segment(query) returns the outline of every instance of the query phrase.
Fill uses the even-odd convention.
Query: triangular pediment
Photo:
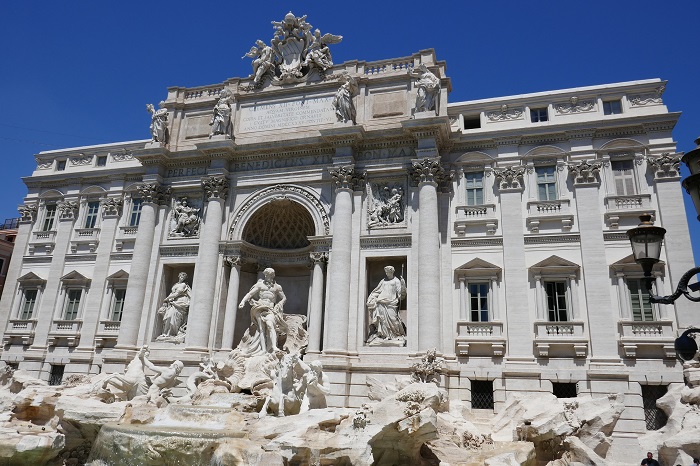
[[[619,260],[610,265],[611,269],[616,272],[623,272],[627,273],[634,272],[638,272],[642,271],[641,266],[635,262],[633,254],[631,254]],[[653,271],[658,271],[663,272],[665,264],[662,260],[657,263],[653,265]]]
[[[534,268],[562,267],[566,267],[579,268],[579,265],[555,255],[553,255],[545,259],[532,266]]]
[[[107,277],[107,280],[117,280],[128,279],[129,277],[129,273],[121,269],[120,270]]]
[[[500,271],[501,269],[500,267],[489,262],[479,258],[475,258],[459,267],[458,270],[464,270],[487,269],[492,269]]]
[[[480,277],[485,278],[495,277],[497,278],[501,271],[501,267],[479,258],[475,258],[459,267],[455,271],[458,276]]]
[[[24,287],[35,286],[42,286],[46,284],[46,280],[40,277],[33,272],[29,272],[16,280]]]
[[[91,280],[80,273],[74,270],[61,277],[61,281],[64,287],[74,286],[79,287],[86,287],[90,285]]]

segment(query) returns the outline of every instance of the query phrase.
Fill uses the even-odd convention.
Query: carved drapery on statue
[[[342,84],[336,93],[332,102],[338,122],[348,123],[349,121],[356,125],[356,109],[353,100],[358,93],[358,88],[356,79],[344,72],[340,79]]]
[[[187,274],[183,272],[178,275],[178,282],[171,288],[171,292],[164,300],[161,306],[158,310],[158,314],[162,321],[162,334],[155,339],[158,341],[164,341],[176,343],[181,343],[185,340],[187,318],[189,310],[192,290],[186,282]]]
[[[212,127],[209,136],[210,138],[216,135],[225,135],[231,138],[232,132],[232,126],[231,117],[232,113],[231,102],[233,101],[233,97],[231,93],[228,89],[224,89],[221,93],[218,101],[213,110],[213,114],[209,124]]]
[[[441,85],[438,77],[433,74],[423,63],[414,69],[409,68],[407,72],[411,77],[416,78],[416,82],[417,92],[414,113],[434,111],[437,116],[439,113],[439,102]]]
[[[312,33],[312,25],[306,22],[306,16],[297,17],[290,11],[281,22],[273,21],[274,34],[269,46],[259,39],[256,43],[244,57],[253,58],[252,88],[261,87],[265,76],[269,76],[273,84],[277,85],[285,83],[301,82],[308,78],[312,70],[316,69],[323,79],[325,72],[333,66],[329,45],[339,43],[343,37],[331,34],[322,34],[318,28]]]
[[[396,183],[392,184],[388,183],[368,183],[368,205],[367,209],[368,217],[368,228],[388,227],[402,223],[404,219],[405,202],[404,197],[404,188],[402,184]]]
[[[187,197],[183,197],[176,201],[172,211],[170,231],[169,235],[172,237],[194,237],[198,235],[200,226],[200,219],[199,215],[200,209],[191,205]]]
[[[367,346],[404,346],[406,339],[406,327],[399,314],[400,304],[406,297],[406,286],[404,277],[394,277],[395,269],[391,265],[384,268],[386,276],[368,296],[366,303],[369,314],[369,324]]]
[[[163,108],[164,102],[160,102],[158,111],[151,103],[146,105],[147,110],[151,113],[151,119],[150,130],[153,142],[157,142],[163,145],[167,144],[169,141],[168,118],[168,113],[166,108]]]

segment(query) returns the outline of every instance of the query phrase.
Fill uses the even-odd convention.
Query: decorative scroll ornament
[[[157,183],[147,183],[138,187],[139,196],[142,198],[144,203],[159,204],[163,204],[166,196],[170,193],[170,188],[163,187],[163,186]]]
[[[84,153],[80,153],[79,156],[69,158],[72,165],[77,166],[82,166],[89,165],[92,161],[93,156],[91,155],[85,155]]]
[[[325,72],[333,66],[329,45],[336,44],[342,41],[342,36],[327,34],[322,35],[318,28],[312,33],[312,25],[306,22],[306,15],[297,18],[293,13],[289,12],[282,21],[272,21],[275,32],[269,46],[261,40],[257,40],[255,45],[242,58],[248,57],[253,59],[253,72],[251,76],[253,83],[249,90],[262,87],[264,76],[270,76],[272,84],[277,85],[288,83],[302,82],[308,78],[312,70],[316,69],[323,80],[326,76]]]
[[[124,150],[123,148],[122,153],[116,153],[112,154],[112,157],[115,162],[120,162],[129,161],[134,159],[133,154],[132,154],[125,149]]]
[[[373,183],[368,185],[368,193],[369,195],[367,212],[368,214],[368,228],[386,227],[402,223],[404,219],[404,187],[400,184],[390,185]]]
[[[53,165],[53,160],[49,161],[43,161],[39,160],[41,159],[35,158],[37,165],[37,169],[42,170],[46,169],[50,169]]]
[[[104,216],[118,216],[120,213],[122,207],[123,201],[121,198],[105,198],[100,201],[102,211]]]
[[[38,209],[36,205],[25,205],[27,204],[18,206],[18,211],[20,215],[20,220],[24,222],[33,222],[37,217],[37,213]]]
[[[202,184],[205,194],[205,199],[208,201],[212,199],[221,199],[225,201],[229,186],[229,182],[226,176],[210,176],[202,179]]]
[[[503,121],[521,119],[524,113],[523,110],[518,108],[514,109],[510,109],[507,104],[502,104],[500,111],[489,112],[486,114],[488,119],[491,121]]]
[[[651,104],[662,104],[662,96],[665,90],[665,84],[656,88],[655,92],[637,95],[630,97],[629,101],[632,106],[643,106]]]
[[[555,105],[555,110],[560,114],[565,114],[574,113],[585,112],[593,110],[594,106],[594,101],[579,101],[578,97],[575,96],[570,98],[569,103],[559,104]]]
[[[364,174],[356,172],[353,165],[347,165],[331,168],[328,170],[336,186],[336,190],[341,189],[356,189],[364,178]]]
[[[413,160],[410,172],[411,177],[415,184],[424,183],[441,183],[449,179],[449,174],[445,172],[444,168],[440,163],[440,157],[435,157],[433,158],[424,158],[417,160]]]
[[[497,170],[499,169],[494,170],[495,177],[499,184],[499,190],[516,189],[523,189],[523,176],[526,168],[522,166],[512,166]]]
[[[200,221],[199,215],[200,209],[192,206],[188,204],[187,197],[183,197],[176,202],[172,211],[171,226],[169,236],[174,237],[194,237],[199,233]]]
[[[655,179],[676,178],[680,176],[680,169],[681,155],[671,155],[668,153],[663,153],[660,157],[654,158],[649,158],[648,161],[651,166],[654,169]]]
[[[73,201],[63,201],[57,203],[57,207],[59,212],[59,218],[63,220],[71,220],[75,218],[75,214],[79,207],[77,202]]]
[[[309,254],[310,258],[310,259],[313,264],[327,262],[330,255],[326,252],[312,252]]]
[[[602,165],[602,162],[596,162],[590,163],[587,161],[583,161],[577,165],[569,165],[569,174],[574,180],[574,184],[589,184],[598,182],[597,176]]]

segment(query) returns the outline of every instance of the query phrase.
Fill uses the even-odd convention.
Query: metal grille
[[[65,368],[65,365],[51,365],[51,371],[49,379],[49,385],[61,385]]]
[[[553,394],[558,398],[573,398],[577,397],[577,383],[553,383]]]
[[[494,409],[493,385],[493,381],[483,381],[471,380],[472,409]]]
[[[642,390],[643,404],[646,426],[647,430],[657,430],[666,425],[667,417],[665,413],[656,406],[656,401],[667,393],[667,386],[663,385],[642,385]]]

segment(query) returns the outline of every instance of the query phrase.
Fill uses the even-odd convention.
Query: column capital
[[[116,217],[120,214],[123,203],[122,197],[117,198],[109,197],[100,200],[100,204],[102,208],[102,213],[104,218],[111,217]]]
[[[221,199],[225,201],[229,186],[229,179],[225,176],[210,176],[202,179],[202,186],[205,192],[205,198],[207,202],[213,199]]]
[[[36,220],[37,216],[38,208],[36,204],[24,204],[18,206],[18,211],[20,215],[20,223],[32,223]]]
[[[355,190],[361,187],[366,174],[357,172],[356,173],[354,165],[341,165],[329,168],[329,173],[336,186],[336,190],[347,189]]]
[[[79,206],[77,202],[68,200],[69,201],[58,201],[57,206],[59,213],[59,220],[74,220]]]
[[[648,166],[653,170],[655,182],[662,181],[676,181],[680,179],[680,170],[681,154],[676,154],[664,153],[658,157],[648,157]]]
[[[452,180],[454,173],[450,172],[447,172],[441,163],[440,157],[426,157],[428,158],[415,159],[411,161],[411,165],[409,169],[409,174],[414,184],[418,185],[424,183],[435,183],[439,185],[448,183]]]
[[[327,252],[317,252],[315,251],[310,253],[310,259],[313,264],[321,263],[321,264],[327,261],[329,256]]]
[[[524,175],[526,167],[522,166],[511,166],[501,169],[494,169],[494,174],[496,179],[499,183],[499,191],[503,192],[512,191],[518,191],[522,192],[524,188]]]
[[[596,186],[600,184],[599,178],[598,178],[600,170],[602,166],[602,162],[589,162],[585,160],[576,165],[572,164],[568,166],[569,176],[573,178],[574,186]]]
[[[228,266],[232,268],[235,267],[239,267],[242,265],[243,261],[241,256],[239,255],[229,255],[224,257],[224,261]]]
[[[166,196],[170,195],[170,188],[157,183],[144,183],[137,188],[140,196],[144,203],[159,205],[165,204]]]

